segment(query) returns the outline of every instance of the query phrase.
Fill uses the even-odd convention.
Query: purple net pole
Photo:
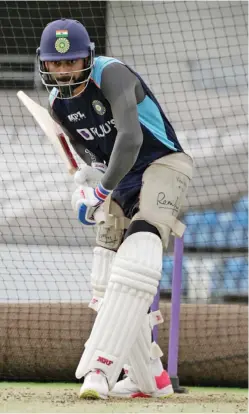
[[[180,316],[180,302],[181,290],[182,268],[183,255],[184,245],[183,237],[181,238],[175,238],[174,247],[174,262],[172,282],[171,308],[170,328],[169,337],[168,360],[168,372],[170,377],[177,377],[178,357],[179,334]]]

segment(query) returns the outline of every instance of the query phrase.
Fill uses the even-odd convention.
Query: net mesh
[[[246,330],[247,276],[247,218],[248,214],[247,183],[247,2],[240,1],[204,2],[156,2],[22,1],[1,1],[0,6],[1,17],[0,76],[1,213],[0,266],[1,277],[0,292],[1,320],[0,341],[3,352],[3,361],[0,366],[0,376],[9,379],[72,379],[84,342],[87,338],[94,317],[86,307],[91,294],[89,280],[95,235],[93,230],[80,225],[71,209],[71,195],[74,189],[72,177],[68,176],[62,161],[16,96],[18,89],[26,89],[27,94],[43,106],[47,107],[47,92],[43,89],[36,71],[35,53],[44,26],[52,20],[62,17],[77,19],[84,23],[96,45],[97,53],[118,58],[136,69],[152,89],[173,126],[184,148],[191,152],[195,160],[194,176],[183,211],[183,221],[187,224],[181,296],[182,306],[180,339],[179,372],[185,382],[205,381],[209,383],[245,381],[247,342]],[[173,251],[171,247],[165,256],[161,288],[161,304],[166,321],[160,329],[159,342],[167,357],[169,321],[169,302],[172,284]]]

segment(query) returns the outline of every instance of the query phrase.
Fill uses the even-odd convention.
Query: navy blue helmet
[[[46,87],[49,92],[55,86],[59,91],[58,98],[65,99],[72,98],[74,89],[82,84],[87,84],[89,80],[94,61],[94,43],[91,42],[86,28],[78,21],[70,19],[61,19],[49,23],[44,29],[41,37],[40,46],[37,50],[37,56],[39,63],[39,70],[42,82]],[[66,84],[61,85],[56,79],[56,73],[48,72],[45,62],[72,61],[79,59],[83,59],[84,64],[84,68],[77,72],[77,79],[74,78],[75,72],[71,72],[71,80]]]

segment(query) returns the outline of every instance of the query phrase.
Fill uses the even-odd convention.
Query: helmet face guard
[[[37,55],[39,72],[41,80],[43,84],[46,88],[49,94],[55,86],[59,92],[57,96],[58,99],[71,99],[77,96],[82,92],[81,90],[76,94],[74,93],[75,89],[81,85],[85,85],[86,87],[90,79],[91,74],[94,63],[94,48],[89,51],[89,56],[82,59],[84,63],[84,68],[81,70],[66,72],[49,72],[46,67],[45,61],[41,61],[38,53]],[[63,75],[72,76],[68,82],[63,82],[58,78],[57,80],[58,75],[63,76]],[[78,75],[81,74],[76,80],[73,75]],[[66,59],[69,60],[76,60],[74,59]]]
[[[89,36],[85,28],[80,22],[69,19],[61,19],[48,24],[42,33],[40,46],[37,50],[37,56],[39,72],[41,80],[46,89],[50,93],[53,88],[57,88],[59,92],[57,96],[58,99],[71,99],[77,96],[82,92],[81,87],[77,95],[74,90],[81,85],[87,86],[89,81],[94,63],[94,54],[95,46],[90,40]],[[65,72],[49,72],[46,66],[46,62],[65,61],[79,60],[83,59],[83,69],[75,71]],[[65,82],[58,78],[64,75],[71,78]],[[77,80],[75,77],[77,74]]]

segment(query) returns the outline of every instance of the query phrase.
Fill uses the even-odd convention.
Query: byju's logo
[[[77,132],[86,140],[93,140],[94,138],[94,137],[90,131],[88,130],[90,129],[84,128],[82,129],[77,129]]]
[[[102,138],[106,136],[112,132],[114,129],[116,133],[116,128],[114,119],[112,119],[96,127],[77,129],[77,132],[86,140],[92,140],[95,138]]]

